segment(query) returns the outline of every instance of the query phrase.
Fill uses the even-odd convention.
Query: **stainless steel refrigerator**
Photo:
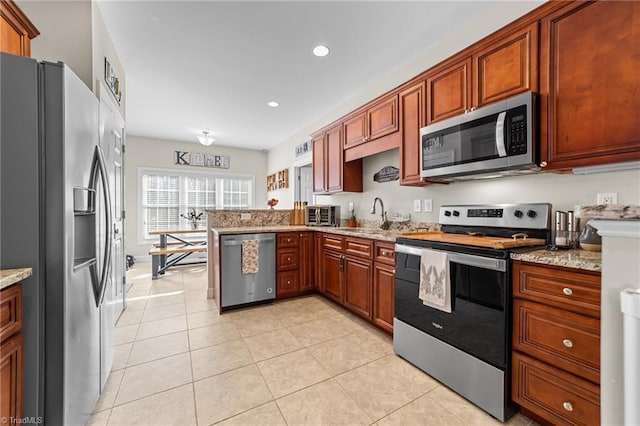
[[[111,368],[112,356],[113,327],[118,314],[116,301],[104,298],[109,286],[117,283],[111,274],[113,223],[108,173],[109,167],[99,143],[99,103],[97,98],[69,68],[61,63],[42,63],[29,58],[0,53],[0,268],[33,267],[33,276],[23,281],[24,391],[23,405],[24,417],[41,417],[46,425],[80,425],[86,422],[100,394]]]

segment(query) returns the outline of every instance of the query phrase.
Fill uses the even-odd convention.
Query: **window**
[[[197,214],[207,209],[248,209],[253,207],[253,198],[254,177],[246,175],[227,175],[191,172],[179,172],[168,170],[149,169],[141,168],[139,172],[139,197],[140,201],[139,218],[139,234],[142,240],[154,239],[149,233],[157,230],[184,229],[190,227],[191,223],[180,215],[189,213],[193,208]],[[198,228],[206,230],[206,215],[204,212]]]

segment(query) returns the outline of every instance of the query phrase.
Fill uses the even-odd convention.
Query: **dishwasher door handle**
[[[224,241],[223,239],[223,245],[228,246],[232,246],[241,245],[243,241],[251,241],[249,240],[236,240]],[[271,242],[275,242],[275,239],[271,238],[269,239],[264,239],[258,240],[259,244],[267,243]]]

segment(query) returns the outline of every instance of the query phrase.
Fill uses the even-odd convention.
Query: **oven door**
[[[396,244],[395,307],[395,318],[449,344],[502,370],[506,370],[509,341],[508,328],[509,313],[510,273],[509,262],[503,258],[486,257],[473,254],[446,251],[450,264],[451,295],[452,313],[447,313],[425,305],[419,297],[421,248]]]

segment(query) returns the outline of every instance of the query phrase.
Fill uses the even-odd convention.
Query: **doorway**
[[[307,202],[308,206],[313,204],[312,171],[312,164],[306,164],[294,168],[294,201]]]

